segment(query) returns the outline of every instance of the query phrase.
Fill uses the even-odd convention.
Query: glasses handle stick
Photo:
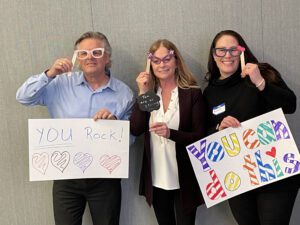
[[[244,52],[242,52],[240,56],[241,65],[241,69],[244,70],[245,66],[245,59]]]
[[[146,67],[145,71],[148,75],[150,72],[150,65],[151,59],[149,58],[147,58]],[[146,82],[143,84],[146,85]]]
[[[145,69],[146,73],[148,73],[149,75],[150,71],[150,61],[152,61],[148,58],[147,57],[146,70]]]
[[[72,72],[76,62],[77,56],[77,55],[74,51],[72,58],[71,63],[72,61],[72,67],[70,72],[68,72],[68,76],[71,76]]]
[[[242,72],[243,71],[245,67],[245,58],[244,54],[245,48],[241,46],[239,46],[236,48],[240,51],[241,51],[240,57],[241,67]]]

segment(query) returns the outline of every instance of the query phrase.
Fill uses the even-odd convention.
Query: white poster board
[[[243,122],[239,128],[228,128],[207,137],[187,146],[187,150],[207,207],[210,207],[227,199],[248,191],[289,177],[300,173],[300,155],[284,115],[281,109],[278,109],[247,121]]]
[[[129,150],[129,122],[118,120],[99,120],[95,122],[91,119],[28,119],[29,139],[29,157],[30,181],[51,180],[83,178],[128,178]]]

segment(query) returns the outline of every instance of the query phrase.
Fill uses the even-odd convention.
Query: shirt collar
[[[117,86],[116,81],[110,74],[109,79],[108,83],[103,87],[103,89],[108,88],[109,88],[114,91],[117,91]]]
[[[117,86],[116,81],[110,74],[109,76],[109,80],[107,84],[105,86],[101,87],[101,90],[108,88],[109,88],[114,91],[117,91]],[[85,80],[83,72],[80,72],[75,81],[74,84],[77,86],[84,84],[88,85],[87,81]]]
[[[178,94],[178,86],[177,86],[171,91],[171,95]],[[161,94],[162,90],[160,86],[158,86],[157,93],[157,94],[161,96]]]
[[[77,72],[75,73],[80,73],[76,76],[77,75],[73,76],[78,78],[74,81],[74,83],[77,87],[78,86],[82,84],[86,84],[87,83],[84,77],[83,72]]]

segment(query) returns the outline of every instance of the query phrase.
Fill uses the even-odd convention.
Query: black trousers
[[[233,215],[235,219],[239,225],[289,225],[289,223],[298,190],[297,189],[287,190],[270,190],[259,189],[245,193],[228,200]]]
[[[120,179],[75,179],[71,180],[60,180],[54,181],[53,188],[53,201],[55,224],[58,225],[82,225],[82,218],[85,208],[87,202],[90,209],[92,220],[94,225],[119,225],[119,221],[121,204],[121,186]]]
[[[195,224],[195,220],[196,212],[197,208],[187,214],[183,212],[182,204],[180,198],[180,193],[179,189],[177,190],[164,190],[159,188],[153,187],[153,206],[157,220],[159,225],[193,225]]]

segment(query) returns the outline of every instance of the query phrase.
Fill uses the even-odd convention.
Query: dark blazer
[[[170,129],[170,135],[169,139],[176,142],[176,156],[178,167],[179,180],[181,197],[184,211],[188,212],[204,202],[187,151],[186,146],[199,140],[205,136],[205,115],[206,111],[201,89],[192,88],[188,89],[182,89],[178,88],[179,104],[180,115],[179,128],[178,130]],[[145,136],[144,147],[143,161],[140,180],[140,195],[144,195],[149,205],[152,205],[153,195],[153,191],[151,169],[151,161],[150,140],[149,123],[150,113],[140,110],[136,102],[130,120],[130,128],[131,134],[138,136],[144,133]]]

